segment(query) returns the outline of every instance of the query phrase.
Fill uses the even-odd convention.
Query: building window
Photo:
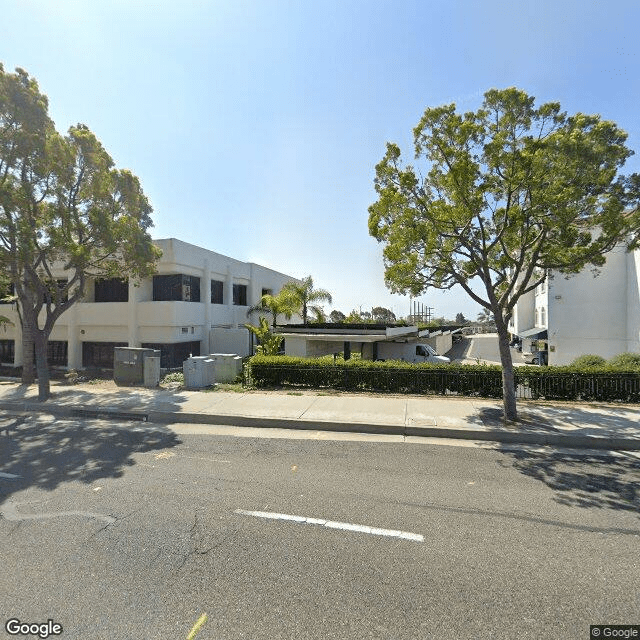
[[[150,343],[143,343],[142,347],[161,351],[161,368],[170,369],[174,369],[182,367],[184,361],[191,356],[200,356],[200,341],[194,341],[192,342],[183,342],[170,344]]]
[[[15,356],[15,340],[0,340],[0,362],[9,363],[13,365]]]
[[[128,294],[129,292],[128,281],[120,278],[112,278],[108,279],[97,279],[95,282],[95,293],[94,298],[95,302],[128,302],[129,298]]]
[[[211,283],[211,304],[224,304],[223,299],[224,284],[222,281],[212,280]]]
[[[269,295],[273,295],[273,290],[269,288],[262,288],[262,296]]]
[[[172,274],[168,275],[159,275],[153,276],[153,301],[181,301],[200,302],[200,278],[195,276],[190,276],[182,274]]]
[[[82,357],[83,367],[94,367],[110,369],[114,369],[114,351],[116,347],[126,347],[129,345],[125,342],[82,342]]]
[[[68,345],[67,341],[48,341],[48,364],[54,366],[67,366],[68,360]]]
[[[546,323],[546,310],[547,309],[543,308],[541,310],[541,324],[543,327]]]
[[[247,306],[247,285],[239,284],[233,284],[233,304],[241,306]]]

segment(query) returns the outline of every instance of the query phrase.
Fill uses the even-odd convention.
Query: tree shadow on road
[[[632,512],[640,514],[640,459],[632,455],[622,454],[563,452],[551,450],[547,452],[531,451],[525,449],[511,450],[504,446],[499,449],[511,460],[511,465],[521,473],[542,482],[554,491],[554,500],[560,504],[575,507],[590,508],[605,508]],[[509,461],[503,460],[501,466],[509,466]]]
[[[107,420],[56,419],[51,416],[35,416],[31,417],[4,415],[0,420],[0,502],[17,492],[29,488],[52,490],[64,483],[75,481],[90,483],[101,478],[117,478],[122,476],[126,468],[135,464],[133,454],[174,447],[182,442],[165,426],[146,423],[126,422],[115,423]]]

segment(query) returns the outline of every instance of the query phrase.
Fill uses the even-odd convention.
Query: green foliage
[[[312,359],[304,358],[255,356],[248,361],[245,370],[245,379],[258,388],[288,387],[400,393],[453,395],[496,398],[502,397],[502,370],[500,366],[489,365],[413,364],[396,361],[375,362],[366,360],[333,361],[331,357]],[[515,379],[523,396],[536,399],[640,402],[640,372],[597,368],[589,369],[577,369],[573,367],[517,367]]]
[[[329,315],[331,322],[336,323],[342,322],[346,321],[346,317],[345,314],[338,310],[333,310]]]
[[[301,316],[304,324],[307,324],[309,311],[317,312],[318,311],[322,312],[321,307],[313,304],[321,301],[332,302],[332,296],[327,290],[321,289],[315,289],[312,276],[308,276],[302,279],[301,283],[291,282],[285,284],[282,291],[285,296],[289,296],[293,302],[296,310]]]
[[[611,367],[619,369],[630,370],[636,370],[640,369],[640,353],[623,353],[617,355],[609,360],[607,364]]]
[[[493,313],[500,338],[507,341],[507,326],[517,300],[544,280],[549,269],[575,274],[588,265],[602,266],[607,252],[620,242],[640,243],[640,175],[625,177],[617,174],[632,152],[625,144],[628,135],[615,124],[596,115],[567,115],[556,102],[534,106],[534,98],[515,88],[485,92],[483,107],[475,112],[458,113],[454,104],[427,109],[413,132],[416,167],[403,164],[399,147],[389,142],[385,156],[376,167],[375,187],[379,199],[369,207],[369,233],[384,245],[385,282],[393,292],[417,296],[429,288],[448,289],[460,285],[474,301]],[[516,418],[511,356],[507,351],[503,365],[508,372],[504,399],[507,418]],[[478,278],[484,291],[470,286],[473,278]]]
[[[256,352],[259,354],[268,356],[277,354],[282,344],[283,337],[276,334],[272,334],[267,321],[264,317],[260,317],[258,326],[247,324],[243,325],[256,336],[259,342]]]
[[[391,323],[396,321],[396,317],[394,313],[390,310],[384,307],[379,306],[372,309],[372,318],[374,322]]]
[[[606,360],[602,357],[597,355],[589,354],[584,355],[580,356],[572,361],[571,366],[576,369],[592,368],[597,367],[601,367],[606,364]]]
[[[287,386],[295,387],[330,388],[354,391],[384,391],[392,393],[429,393],[471,395],[487,397],[500,397],[502,393],[500,366],[443,365],[423,364],[415,365],[398,361],[338,360],[334,363],[332,357],[315,359],[284,357],[272,358],[256,356],[249,361],[249,378],[257,388]]]
[[[251,307],[247,310],[247,315],[259,311],[266,311],[270,313],[272,317],[272,325],[275,329],[277,322],[278,315],[284,315],[287,320],[297,311],[297,303],[288,289],[284,288],[276,295],[266,294],[262,296],[258,304]]]
[[[163,384],[178,383],[184,387],[184,372],[173,372],[165,375],[161,382]]]
[[[72,126],[64,136],[58,133],[48,113],[48,99],[40,91],[36,81],[20,68],[10,75],[0,64],[0,239],[0,265],[14,286],[24,335],[32,338],[35,349],[40,387],[39,399],[44,400],[50,391],[46,358],[48,337],[58,317],[84,295],[88,277],[128,277],[138,279],[151,275],[160,254],[152,243],[149,233],[152,209],[136,177],[127,170],[116,169],[112,160],[94,134],[84,125]],[[67,279],[61,284],[55,283],[62,263]]]

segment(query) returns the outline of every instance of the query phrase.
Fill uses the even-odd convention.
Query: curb
[[[387,425],[367,423],[318,421],[286,418],[252,417],[251,416],[150,411],[121,411],[109,409],[36,404],[29,402],[0,402],[0,409],[26,414],[43,413],[66,417],[107,418],[165,424],[178,423],[203,424],[258,428],[269,428],[393,435],[472,440],[516,444],[625,451],[640,451],[640,439],[611,436],[569,435],[560,433],[516,431],[492,428],[486,429],[465,429],[430,426]]]

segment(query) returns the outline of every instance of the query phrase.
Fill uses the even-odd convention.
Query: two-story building
[[[54,326],[49,343],[49,364],[74,369],[93,367],[112,368],[114,347],[122,346],[155,348],[161,350],[161,367],[179,367],[189,355],[220,353],[251,354],[251,337],[244,324],[250,321],[247,315],[248,308],[258,303],[263,294],[278,294],[285,283],[296,279],[256,264],[240,261],[176,239],[153,240],[163,254],[157,266],[157,274],[138,283],[116,279],[97,279],[89,282],[84,300],[63,313]],[[1,312],[13,322],[0,337],[0,363],[22,365],[22,337],[15,304],[3,304]]]
[[[522,338],[523,353],[531,352],[533,342],[547,347],[548,365],[567,365],[580,355],[595,354],[607,359],[621,353],[640,352],[640,249],[629,253],[622,244],[607,254],[605,265],[597,270],[586,268],[576,275],[566,276],[560,273],[551,273],[544,283],[518,300],[509,328],[511,333]]]

